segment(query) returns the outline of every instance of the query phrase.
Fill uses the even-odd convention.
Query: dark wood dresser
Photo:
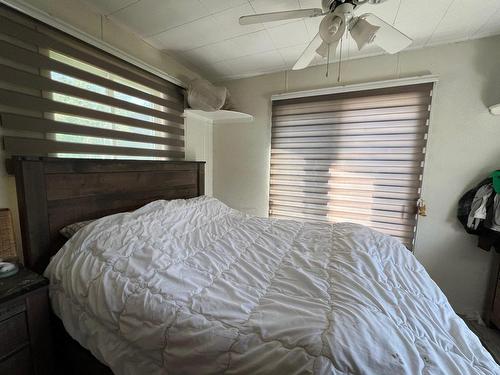
[[[50,332],[50,321],[48,295],[48,280],[41,276],[22,267],[17,275],[0,280],[0,374],[11,375],[29,375],[34,374],[39,375],[52,374],[52,344]]]
[[[499,329],[500,329],[500,253],[497,251],[500,251],[500,247],[497,249],[493,247],[494,256],[493,254],[494,261],[493,261],[490,273],[490,278],[486,300],[485,307],[485,314],[484,319],[488,326],[492,326],[492,325]]]

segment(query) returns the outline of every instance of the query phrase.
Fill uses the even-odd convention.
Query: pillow
[[[87,225],[94,221],[95,220],[86,220],[88,221],[83,221],[70,224],[66,226],[59,230],[59,233],[66,238],[69,239],[81,229]]]

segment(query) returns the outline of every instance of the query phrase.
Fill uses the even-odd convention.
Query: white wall
[[[486,107],[500,101],[500,36],[474,41],[402,53],[398,56],[388,55],[348,61],[343,64],[342,84],[356,83],[427,74],[438,74],[440,78],[433,103],[427,160],[424,177],[423,195],[428,204],[428,216],[420,219],[415,254],[447,296],[458,312],[469,314],[482,310],[489,268],[490,254],[476,248],[475,238],[464,233],[455,217],[457,201],[464,192],[491,171],[500,167],[500,117],[492,117]],[[335,73],[325,79],[325,66],[287,73],[281,72],[253,78],[225,82],[238,109],[254,115],[256,120],[253,124],[221,125],[214,126],[214,195],[235,208],[261,215],[267,215],[269,175],[271,95],[277,93],[333,86],[337,85]],[[336,72],[337,66],[332,66],[330,72]]]
[[[213,126],[211,121],[188,115],[185,119],[185,140],[186,160],[195,161],[205,161],[205,195],[213,196]]]
[[[22,3],[27,4],[46,13],[55,19],[71,25],[76,28],[105,42],[123,52],[177,79],[184,81],[198,77],[199,74],[180,64],[167,54],[152,47],[134,34],[95,12],[84,3],[77,0],[30,0],[18,1],[12,0],[11,3]],[[194,121],[192,126],[186,125],[185,141],[186,145],[186,160],[204,160],[205,156],[211,160],[211,134],[210,127],[201,126],[199,122]],[[13,214],[16,231],[16,239],[19,255],[21,252],[21,239],[18,218],[17,202],[14,178],[5,172],[5,154],[0,147],[0,208],[10,208]],[[207,194],[211,193],[212,177],[212,165],[210,161],[206,167],[206,190]],[[0,126],[0,137],[6,132]]]

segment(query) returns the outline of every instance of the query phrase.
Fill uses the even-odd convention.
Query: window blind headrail
[[[147,86],[164,93],[178,100],[182,98],[182,93],[173,87],[173,85],[166,81],[162,84],[144,74],[140,74],[131,69],[126,69],[120,66],[120,63],[112,63],[116,58],[103,52],[97,55],[88,52],[81,48],[75,48],[71,44],[75,42],[71,36],[63,37],[59,32],[59,39],[53,38],[49,33],[49,28],[37,24],[36,27],[41,28],[45,33],[30,28],[16,22],[0,14],[0,33],[4,34],[17,39],[25,43],[36,45],[40,48],[45,49],[50,49],[75,58],[102,69],[127,78],[140,84]],[[80,41],[79,45],[84,45]]]
[[[129,141],[134,142],[139,142],[180,147],[184,147],[184,140],[177,138],[171,138],[159,136],[154,136],[141,134],[134,132],[128,132],[96,127],[72,124],[53,120],[13,114],[5,113],[0,115],[1,121],[1,126],[7,129],[19,131],[28,131],[49,134],[53,134],[58,133],[63,134],[87,136]]]
[[[52,71],[101,86],[107,89],[116,91],[163,106],[175,109],[179,111],[183,111],[183,103],[162,98],[145,92],[124,84],[110,80],[86,71],[79,69],[67,64],[52,59],[46,56],[26,49],[0,39],[0,57],[18,64],[25,65],[32,68]]]
[[[399,97],[403,97],[411,93],[414,94],[418,94],[422,93],[426,96],[432,96],[433,83],[416,83],[416,84],[397,86],[383,88],[365,89],[367,90],[360,89],[356,91],[349,91],[340,93],[317,95],[285,99],[273,99],[273,106],[291,105],[295,104],[306,105],[310,103],[320,103],[329,101],[348,100],[352,100],[357,98],[361,98],[376,101],[382,98],[386,95],[396,95]]]

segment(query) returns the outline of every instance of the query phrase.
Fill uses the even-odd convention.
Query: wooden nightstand
[[[0,374],[18,375],[33,374],[39,375],[52,374],[52,344],[50,332],[50,321],[48,295],[48,280],[41,276],[22,267],[17,275],[4,279],[0,279]]]

